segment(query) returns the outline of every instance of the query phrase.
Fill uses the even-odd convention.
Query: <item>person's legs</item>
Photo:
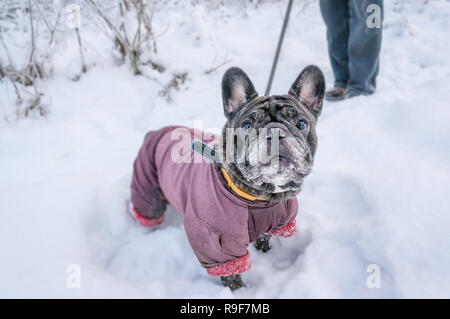
[[[350,18],[350,35],[348,45],[349,69],[349,79],[348,86],[350,93],[355,95],[360,94],[370,94],[374,92],[376,87],[376,78],[378,74],[379,66],[379,55],[381,46],[382,30],[376,27],[370,28],[367,24],[367,19],[374,11],[366,12],[369,5],[374,4],[379,6],[381,15],[381,22],[383,17],[383,0],[349,0]]]
[[[334,87],[346,88],[350,77],[348,67],[349,58],[348,55],[349,25],[349,13],[348,0],[320,0],[320,8],[322,16],[327,28],[327,32],[328,50],[331,64],[335,80]]]

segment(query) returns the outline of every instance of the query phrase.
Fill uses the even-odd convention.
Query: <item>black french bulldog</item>
[[[222,88],[224,111],[227,121],[222,131],[221,162],[226,171],[231,172],[230,176],[234,184],[248,193],[272,202],[277,202],[294,197],[300,192],[303,180],[311,171],[317,146],[316,123],[322,109],[325,87],[325,80],[322,71],[317,67],[312,65],[304,68],[292,85],[287,95],[274,95],[269,97],[259,96],[249,78],[241,69],[234,67],[227,70],[223,77]],[[239,274],[235,274],[230,276],[222,277],[223,284],[234,290],[244,285]],[[278,152],[272,157],[265,161],[251,160],[257,158],[261,158],[261,152],[266,151],[273,142],[276,136]],[[262,235],[255,242],[256,248],[265,252],[269,250],[269,235]],[[229,129],[231,129],[246,133],[251,130],[255,133],[240,139],[230,138]],[[265,135],[261,137],[262,128]],[[245,141],[240,143],[236,140]]]

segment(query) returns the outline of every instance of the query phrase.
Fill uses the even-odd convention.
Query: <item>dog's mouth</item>
[[[308,175],[303,173],[298,170],[300,169],[296,166],[292,160],[284,156],[280,155],[275,155],[266,163],[262,164],[263,167],[274,167],[274,172],[276,169],[276,173],[279,174],[283,173],[283,171],[296,171],[299,175],[304,176]],[[275,168],[278,167],[277,169]]]
[[[293,180],[298,181],[302,179],[308,175],[310,171],[306,169],[300,165],[294,160],[281,155],[272,157],[270,161],[261,166],[261,176],[263,176],[267,179],[275,179],[280,176],[285,177],[285,180],[289,178]]]
[[[296,190],[300,189],[303,180],[311,171],[310,165],[306,162],[305,158],[297,155],[305,153],[306,152],[292,152],[284,146],[280,146],[280,153],[271,156],[269,160],[264,163],[259,163],[255,165],[247,165],[241,168],[245,177],[255,185],[260,186],[264,184],[269,185],[273,188],[272,193],[279,193],[291,190]]]

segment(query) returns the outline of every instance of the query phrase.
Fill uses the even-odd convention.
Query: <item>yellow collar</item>
[[[259,197],[254,196],[246,192],[237,186],[233,183],[231,178],[227,172],[226,173],[225,169],[221,168],[222,173],[228,185],[235,193],[244,198],[252,201],[259,200],[266,201],[266,199]]]

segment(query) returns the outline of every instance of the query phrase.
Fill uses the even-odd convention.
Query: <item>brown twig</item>
[[[49,43],[48,43],[50,47],[52,44],[54,39],[54,35],[56,31],[58,25],[62,14],[62,9],[59,9],[54,26],[52,27],[45,16],[42,12],[41,10],[38,2],[36,2],[36,8],[40,16],[50,35]]]
[[[15,63],[5,42],[4,43],[3,32],[1,26],[0,27],[0,41],[5,51],[9,61],[11,70],[13,74],[18,74]],[[11,78],[10,72],[8,72],[5,68],[5,72],[6,77],[10,80],[13,86],[17,96],[17,103],[20,104],[22,103],[22,97],[14,79]]]
[[[212,68],[204,72],[205,75],[209,74],[218,69],[224,65],[232,61],[230,60],[232,59],[225,59],[223,62],[215,67]]]
[[[31,0],[28,0],[29,15],[30,21],[31,40],[31,50],[29,58],[29,64],[33,64],[34,62],[35,48],[36,50],[35,39],[35,34],[33,17],[33,13],[32,9]]]
[[[128,59],[130,67],[134,74],[142,74],[140,68],[144,64],[141,60],[142,50],[142,45],[150,39],[154,40],[153,38],[151,24],[151,19],[146,12],[146,6],[143,0],[120,0],[119,7],[120,20],[117,27],[107,16],[102,9],[100,9],[94,0],[84,0],[105,23],[109,28],[113,35],[113,40],[116,47],[120,53],[123,60]],[[133,34],[127,30],[126,22],[127,16],[132,9],[136,12],[137,27]],[[156,53],[156,43],[154,42],[153,45],[154,50]]]
[[[79,48],[80,55],[82,67],[82,73],[86,73],[87,69],[87,68],[84,57],[83,51],[81,38],[79,30],[79,28],[75,28],[75,31],[77,36]]]

